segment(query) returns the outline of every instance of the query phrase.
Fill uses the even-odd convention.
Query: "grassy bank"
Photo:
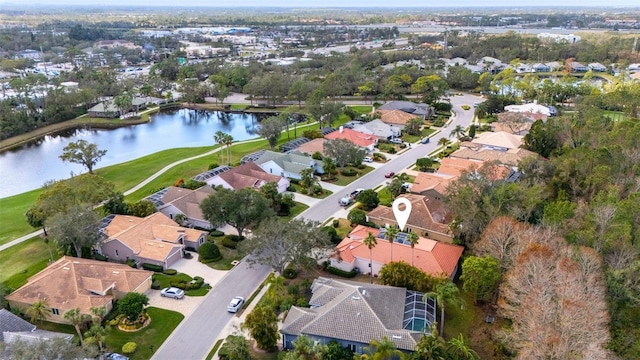
[[[15,290],[26,283],[27,279],[40,271],[46,267],[51,255],[55,261],[60,258],[53,244],[49,244],[49,248],[45,243],[41,237],[36,237],[11,247],[0,252],[0,283],[4,286]]]

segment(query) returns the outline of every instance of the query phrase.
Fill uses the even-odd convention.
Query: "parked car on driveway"
[[[174,287],[168,287],[170,288],[166,288],[162,289],[161,294],[162,297],[168,297],[176,299],[182,299],[184,296],[184,291],[181,289]]]
[[[396,174],[393,172],[389,172],[385,174],[385,178],[391,178]]]
[[[241,308],[244,303],[244,298],[239,296],[237,296],[233,298],[228,306],[227,310],[231,313],[235,313]]]
[[[369,162],[373,162],[373,158],[369,156],[365,156],[367,157],[364,157],[363,161],[366,162],[371,163]]]
[[[402,139],[398,138],[391,138],[393,139],[389,140],[391,143],[396,144],[401,144],[403,143]]]

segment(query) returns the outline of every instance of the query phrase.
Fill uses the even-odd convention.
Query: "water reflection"
[[[97,144],[99,149],[106,149],[107,153],[97,166],[101,167],[124,162],[170,148],[209,146],[216,145],[212,135],[219,130],[232,135],[235,140],[243,140],[256,137],[256,131],[259,124],[258,118],[255,114],[214,112],[205,110],[180,109],[163,112],[154,115],[149,123],[111,130],[80,129],[68,130],[31,142],[20,147],[0,153],[0,197],[5,197],[41,187],[46,180],[68,178],[70,173],[78,174],[86,171],[81,166],[74,164],[63,163],[59,158],[63,148],[71,142],[81,139]]]

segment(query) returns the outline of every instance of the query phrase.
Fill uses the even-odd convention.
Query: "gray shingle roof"
[[[313,294],[310,304],[316,305],[323,303],[319,307],[311,309],[292,307],[284,321],[282,332],[286,334],[317,336],[344,340],[362,343],[368,343],[373,339],[381,339],[385,337],[394,342],[398,349],[413,351],[422,333],[403,329],[403,323],[406,289],[379,285],[372,285],[342,280],[330,279],[321,277],[315,280],[312,286]]]
[[[286,171],[292,173],[299,174],[304,169],[308,168],[313,165],[322,165],[322,162],[296,152],[283,153],[279,153],[271,151],[266,151],[255,160],[255,163],[261,165],[269,161],[272,161]]]
[[[386,103],[378,108],[380,110],[401,110],[408,113],[417,115],[421,115],[430,116],[430,109],[429,105],[421,103],[415,103],[408,101],[403,101],[395,100]]]
[[[8,332],[30,332],[36,329],[36,326],[30,323],[15,315],[9,311],[5,309],[0,309],[0,341],[3,341],[3,333]]]

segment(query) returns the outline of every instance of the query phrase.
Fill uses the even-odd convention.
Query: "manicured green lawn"
[[[150,359],[152,355],[162,344],[171,333],[184,318],[182,314],[173,311],[161,309],[153,307],[147,307],[147,312],[151,318],[151,323],[145,328],[136,332],[128,332],[120,331],[114,326],[106,338],[105,344],[110,351],[116,352],[120,352],[123,345],[128,342],[134,342],[138,345],[135,353],[129,356],[131,360],[141,359]],[[153,345],[153,351],[150,349]]]
[[[50,251],[41,237],[36,237],[11,247],[0,252],[0,284],[5,286],[14,290],[25,284],[28,278],[32,276],[46,267],[50,258]],[[56,261],[60,256],[51,243],[52,255]]]
[[[161,273],[154,273],[153,278],[154,282],[159,282],[161,288],[166,288],[171,286],[170,282],[174,280],[187,283],[193,280],[192,276],[182,273],[178,273],[174,275],[168,275]],[[203,285],[200,289],[185,290],[185,295],[190,296],[205,296],[210,288]]]
[[[290,213],[287,217],[282,217],[282,219],[286,219],[288,221],[292,219],[296,216],[303,212],[307,209],[309,208],[309,206],[305,204],[299,202],[295,202],[295,205],[290,209]]]
[[[38,229],[33,228],[27,223],[24,215],[29,208],[34,204],[38,195],[40,194],[41,190],[34,190],[29,192],[1,199],[0,200],[0,245],[6,243]]]
[[[367,105],[355,105],[349,107],[355,112],[359,114],[367,114],[371,113],[372,107],[373,106]]]
[[[380,201],[380,205],[391,206],[393,199],[393,197],[389,190],[387,186],[385,186],[379,191],[378,192],[378,196]]]
[[[367,174],[375,169],[366,165],[364,169],[360,169],[350,166],[344,168],[347,169],[353,169],[357,171],[356,175],[352,176],[346,176],[342,175],[341,171],[338,171],[338,174],[336,176],[336,180],[331,183],[341,186],[345,186],[349,184],[357,179],[361,176]]]
[[[222,241],[223,237],[210,237],[213,241],[218,247],[223,258],[218,261],[205,264],[213,269],[220,270],[229,270],[233,268],[232,261],[240,260],[242,258],[238,251],[234,249],[227,248],[222,245]]]
[[[612,120],[617,121],[622,121],[627,120],[629,119],[628,115],[622,112],[618,111],[611,111],[605,110],[604,112],[603,110],[604,116],[605,116]]]
[[[323,199],[331,195],[333,193],[329,190],[325,189],[324,188],[322,194],[317,195],[315,194],[305,194],[302,192],[303,188],[300,185],[296,184],[290,184],[296,189],[296,193],[293,194],[300,194],[314,198]],[[295,199],[295,195],[294,196]]]
[[[423,129],[420,135],[415,135],[403,134],[402,139],[406,142],[411,143],[415,143],[419,141],[423,138],[428,136],[435,132],[436,131],[430,128],[426,128],[424,129]]]

